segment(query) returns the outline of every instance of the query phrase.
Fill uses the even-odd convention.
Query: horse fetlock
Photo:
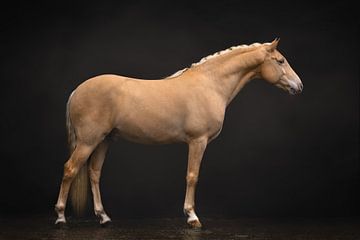
[[[62,205],[56,205],[55,208],[56,214],[57,212],[58,217],[55,223],[56,224],[66,223],[65,214],[64,216],[65,207]]]
[[[98,216],[98,217],[105,213],[103,209],[95,209],[94,211],[96,216]]]
[[[55,205],[55,210],[57,214],[63,214],[65,209],[65,206],[63,205]]]
[[[184,212],[187,217],[187,223],[191,226],[189,227],[196,228],[201,228],[202,226],[193,208],[189,208],[185,209],[184,207]]]
[[[195,202],[187,199],[186,198],[183,206],[184,211],[189,212],[191,211],[195,211]]]
[[[95,215],[100,218],[100,224],[104,224],[108,222],[111,222],[111,220],[105,212],[104,210],[95,210]]]
[[[192,211],[194,211],[194,207],[191,205],[185,205],[183,209],[184,213],[187,214],[188,214]]]
[[[187,214],[188,218],[187,219],[187,223],[188,223],[190,227],[195,228],[201,228],[202,226],[199,220],[199,219],[196,214],[195,211],[191,210],[193,211],[188,212]]]
[[[195,210],[193,206],[186,206],[188,207],[184,207],[184,213],[188,218],[188,223],[189,221],[198,220],[198,218],[195,212]]]

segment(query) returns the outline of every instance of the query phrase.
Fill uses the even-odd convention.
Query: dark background
[[[130,3],[81,3],[36,4],[31,1],[27,3],[14,2],[9,6],[1,6],[0,72],[1,86],[1,184],[0,215],[18,214],[52,213],[57,197],[64,163],[67,157],[65,122],[65,105],[70,92],[87,78],[104,73],[112,73],[140,78],[161,78],[187,66],[205,56],[234,45],[271,41],[276,37],[281,37],[279,49],[287,58],[304,83],[304,92],[299,96],[292,96],[260,80],[255,80],[246,86],[228,108],[223,130],[220,136],[208,146],[203,162],[197,194],[198,215],[247,216],[360,216],[359,111],[359,22],[353,5],[345,1],[334,3],[264,2],[248,3],[243,1],[191,2],[172,2],[134,1]],[[184,196],[187,155],[186,145],[146,146],[120,141],[113,143],[104,166],[101,185],[104,207],[114,219],[126,216],[181,216]]]

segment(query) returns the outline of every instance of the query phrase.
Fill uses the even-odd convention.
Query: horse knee
[[[195,185],[198,181],[198,177],[197,175],[193,173],[189,173],[186,178],[187,184],[190,185]]]

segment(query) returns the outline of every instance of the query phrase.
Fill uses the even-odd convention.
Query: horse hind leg
[[[66,223],[65,213],[64,215],[67,200],[70,187],[73,180],[83,165],[87,160],[91,154],[94,149],[94,146],[80,143],[78,144],[71,156],[64,166],[64,172],[62,181],[59,194],[58,200],[55,206],[55,210],[57,213],[58,217],[55,224]]]
[[[99,185],[101,173],[101,171],[106,154],[108,147],[109,144],[107,140],[104,140],[104,141],[100,143],[94,151],[90,158],[90,161],[88,167],[89,174],[91,185],[92,195],[93,193],[94,209],[95,215],[100,218],[100,224],[104,226],[108,223],[112,221],[111,220],[105,212],[104,209],[101,198],[100,190]]]

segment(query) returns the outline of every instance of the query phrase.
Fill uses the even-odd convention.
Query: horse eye
[[[279,64],[283,64],[285,62],[284,58],[280,58],[282,59],[278,59],[276,60]]]

